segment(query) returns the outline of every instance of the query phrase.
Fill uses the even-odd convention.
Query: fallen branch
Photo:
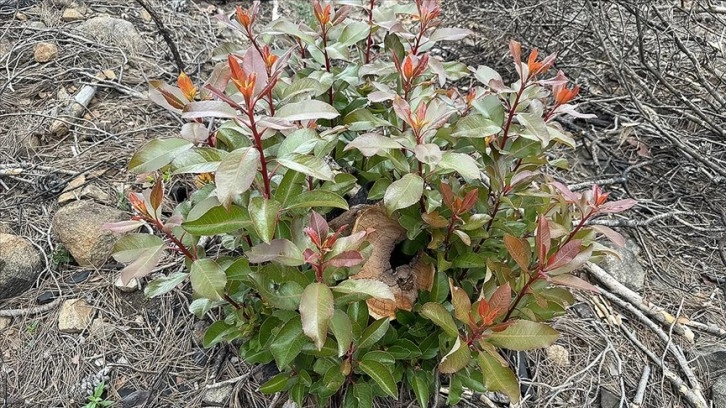
[[[150,7],[145,1],[141,0],[134,0],[142,7],[147,11],[154,21],[154,22],[162,35],[165,41],[169,47],[179,72],[179,73],[184,72],[184,64],[182,60],[177,47],[173,40],[169,31],[163,24],[161,19],[153,8]]]
[[[659,214],[644,220],[616,219],[609,219],[603,218],[590,220],[587,225],[603,225],[611,227],[635,227],[646,226],[660,220],[672,217],[674,218],[678,215],[684,214],[685,215],[693,215],[693,212],[681,211],[674,211],[667,213]]]
[[[634,333],[629,330],[622,324],[620,328],[627,338],[642,351],[660,368],[663,374],[673,385],[675,390],[680,393],[683,398],[692,406],[696,408],[708,408],[708,404],[699,389],[698,391],[690,389],[684,380],[666,366],[664,362],[660,360],[658,356],[650,350],[638,339]]]
[[[640,408],[644,400],[645,391],[649,378],[651,370],[649,365],[645,365],[635,394],[631,408]]]
[[[84,112],[86,112],[89,104],[95,95],[97,88],[96,84],[88,84],[83,86],[73,99],[62,115],[71,118],[68,120],[64,120],[56,119],[51,125],[49,131],[51,135],[57,137],[66,135],[69,131],[69,124],[82,116]],[[97,74],[96,79],[101,80],[103,74]]]
[[[43,305],[22,309],[16,309],[0,310],[0,317],[17,317],[37,314],[46,312],[51,310],[57,306],[62,300],[61,298],[57,298],[50,303]]]
[[[597,265],[591,262],[587,262],[584,268],[611,292],[619,296],[627,301],[629,305],[636,307],[638,310],[667,327],[673,326],[673,331],[677,334],[686,338],[689,342],[694,343],[695,334],[687,327],[680,323],[680,319],[678,319],[664,309],[644,300],[640,295],[626,287]],[[603,291],[603,293],[612,296],[612,294]],[[622,302],[621,298],[616,298]]]

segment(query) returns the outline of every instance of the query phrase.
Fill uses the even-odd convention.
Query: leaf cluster
[[[398,398],[401,391],[412,392],[422,407],[436,391],[434,377],[444,373],[450,389],[448,403],[456,404],[463,390],[504,392],[517,402],[519,383],[500,349],[527,350],[551,345],[559,334],[544,322],[562,314],[573,298],[568,288],[597,290],[571,273],[586,261],[609,251],[595,240],[599,234],[619,242],[623,239],[609,228],[586,225],[594,216],[625,210],[635,203],[631,200],[611,202],[597,186],[585,193],[576,193],[547,177],[543,169],[567,167],[557,153],[557,145],[574,146],[574,141],[555,120],[562,115],[584,117],[571,102],[578,92],[562,71],[552,74],[554,54],[541,59],[534,49],[524,61],[519,43],[512,41],[509,49],[519,77],[507,82],[491,68],[443,60],[430,52],[440,42],[461,40],[469,30],[440,27],[440,5],[434,0],[378,5],[375,0],[323,3],[313,0],[311,25],[281,19],[261,28],[257,21],[259,5],[237,10],[234,18],[220,20],[247,39],[247,46],[227,44],[217,52],[218,62],[208,80],[198,86],[183,73],[174,85],[152,81],[149,98],[185,121],[177,138],[151,140],[132,156],[128,169],[151,179],[151,188],[128,196],[136,215],[130,220],[108,226],[117,231],[131,231],[146,224],[156,233],[127,233],[116,245],[114,258],[128,265],[121,273],[124,280],[149,275],[171,249],[185,258],[186,271],[154,278],[145,289],[148,296],[159,296],[188,281],[195,295],[189,311],[200,317],[220,308],[226,318],[212,323],[203,340],[206,346],[238,340],[240,357],[253,364],[275,363],[280,372],[260,388],[265,393],[286,392],[300,407],[309,396],[322,406],[335,399],[347,407],[370,407],[375,397]],[[411,263],[421,262],[434,272],[415,290],[412,305],[401,304],[401,282],[369,276],[377,231],[348,224],[331,228],[335,211],[349,213],[349,198],[362,195],[380,207],[405,233],[400,248]],[[193,178],[197,190],[171,211],[166,210],[165,178]],[[399,305],[380,319],[369,308],[377,300]],[[204,237],[216,237],[225,251],[207,255]],[[453,85],[466,78],[471,85],[466,92]]]

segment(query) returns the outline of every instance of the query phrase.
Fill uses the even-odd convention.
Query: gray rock
[[[631,239],[627,239],[624,247],[617,247],[611,244],[605,243],[605,245],[611,246],[620,256],[621,259],[612,255],[608,255],[600,262],[600,266],[620,282],[632,290],[637,292],[643,289],[645,278],[645,272],[638,260],[638,256],[640,249],[637,243]]]
[[[229,399],[232,393],[233,389],[233,384],[228,384],[226,385],[209,389],[207,389],[202,400],[206,403],[211,404],[225,404]]]
[[[58,324],[58,331],[66,333],[78,333],[86,329],[91,323],[94,314],[94,310],[85,300],[79,299],[70,299],[63,302],[59,311]]]
[[[103,228],[103,224],[127,219],[128,217],[123,211],[85,200],[73,202],[58,210],[53,218],[52,227],[55,234],[79,265],[84,266],[101,267],[111,254],[113,247],[119,236]]]
[[[108,46],[117,46],[127,53],[136,54],[136,53],[148,51],[148,47],[139,33],[131,22],[122,19],[106,16],[98,16],[90,19],[80,24],[76,29],[82,33],[98,41],[102,44]]]
[[[600,391],[600,408],[618,408],[620,405],[620,396],[601,386]]]
[[[726,346],[714,345],[709,345],[695,350],[697,365],[702,369],[707,371],[712,378],[726,375]]]
[[[0,233],[0,300],[11,298],[20,294],[32,287],[39,275],[43,269],[43,263],[40,254],[30,242],[23,238],[9,234]]]
[[[726,375],[720,375],[716,380],[712,386],[712,399],[714,404],[714,408],[726,408]]]
[[[61,19],[64,21],[69,22],[70,22],[82,20],[84,17],[82,13],[78,10],[74,8],[67,8],[63,11]]]

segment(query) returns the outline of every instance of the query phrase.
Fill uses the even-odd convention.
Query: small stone
[[[128,359],[126,357],[122,356],[120,356],[117,360],[117,364],[126,365],[130,364],[129,363]]]
[[[706,370],[709,374],[709,376],[713,378],[726,375],[726,348],[718,345],[710,345],[695,350],[697,366],[702,369]]]
[[[109,257],[117,240],[120,235],[112,232],[104,228],[104,224],[129,219],[123,211],[86,200],[72,202],[59,209],[53,217],[52,228],[58,239],[80,266],[86,266],[101,267]]]
[[[11,319],[7,317],[0,317],[0,330],[3,330],[10,326],[11,320]]]
[[[116,46],[129,53],[134,54],[148,51],[148,47],[139,33],[136,29],[133,23],[122,19],[105,16],[98,16],[85,21],[76,27],[78,31],[94,39],[103,45],[112,46]]]
[[[549,360],[554,365],[558,367],[568,367],[570,364],[569,355],[569,351],[564,347],[560,345],[550,345],[546,350],[547,356]]]
[[[712,386],[712,395],[714,406],[714,408],[726,408],[726,375],[720,375],[715,381]]]
[[[45,63],[53,60],[58,57],[59,52],[57,47],[54,43],[41,42],[34,45],[34,58],[36,62],[41,63]]]
[[[620,397],[607,389],[600,387],[600,408],[616,408],[620,406]]]
[[[27,15],[26,15],[21,12],[17,12],[15,15],[15,19],[19,20],[20,21],[27,21],[28,19]]]
[[[89,328],[89,332],[90,334],[99,338],[104,338],[110,334],[114,331],[114,326],[107,322],[101,317],[98,317],[93,319]]]
[[[147,22],[151,22],[152,21],[152,17],[150,13],[145,9],[142,8],[140,12],[140,16],[142,19],[143,20]]]
[[[125,285],[122,280],[120,275],[114,282],[114,286],[123,292],[132,292],[138,290],[140,287],[140,281],[136,278],[131,278]]]
[[[122,408],[132,408],[145,406],[146,403],[149,398],[150,392],[145,390],[139,390],[131,393],[122,397]]]
[[[63,11],[61,19],[64,21],[69,22],[77,21],[85,19],[84,18],[83,14],[78,10],[74,8],[67,8]]]
[[[43,270],[43,263],[39,252],[29,241],[16,235],[0,233],[0,300],[7,299],[18,295],[22,293],[33,286],[39,275]]]
[[[632,290],[638,292],[643,289],[645,278],[645,272],[638,260],[638,255],[641,249],[633,239],[627,239],[624,247],[616,247],[612,244],[604,243],[612,248],[619,254],[620,258],[613,255],[608,255],[600,262],[600,266],[621,283]]]
[[[80,299],[70,299],[63,302],[60,309],[58,321],[58,331],[66,333],[78,333],[86,329],[90,325],[95,310],[84,300]]]
[[[5,234],[13,234],[13,231],[9,223],[5,222],[0,222],[0,233]]]
[[[47,28],[46,24],[41,21],[33,21],[28,23],[28,27],[30,28],[39,30]]]
[[[111,69],[107,70],[103,70],[102,72],[105,78],[109,80],[115,80],[117,77],[113,70],[109,70]]]
[[[94,184],[90,184],[84,187],[83,186],[81,193],[81,197],[86,198],[91,198],[97,201],[102,202],[109,202],[110,198],[110,195]]]
[[[229,384],[231,385],[227,385],[209,389],[207,389],[202,400],[206,403],[211,404],[218,404],[222,405],[226,403],[229,399],[232,393],[233,389],[233,385]]]
[[[86,183],[86,179],[84,175],[80,175],[69,182],[66,186],[63,191],[58,198],[58,203],[62,205],[67,203],[71,201],[77,200],[81,198],[81,187]]]

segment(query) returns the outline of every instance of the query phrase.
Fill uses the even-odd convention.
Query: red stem
[[[248,107],[247,112],[248,118],[250,122],[250,128],[253,134],[255,145],[260,155],[261,166],[261,170],[264,186],[263,197],[267,199],[271,196],[270,184],[269,175],[267,169],[267,164],[262,143],[261,136],[258,131],[254,117],[253,111],[253,107]]]
[[[522,289],[518,294],[514,302],[510,307],[507,312],[507,313],[502,321],[506,322],[514,311],[532,284],[540,278],[540,273],[538,270],[537,273],[533,274],[529,279]]]
[[[503,135],[502,140],[500,144],[500,148],[504,150],[504,148],[509,136],[510,127],[521,97],[524,91],[528,85],[524,81],[520,87],[516,95],[515,100],[512,106],[511,106],[505,127],[503,131]]]
[[[369,33],[367,38],[366,49],[365,62],[367,65],[370,61],[370,56],[372,44],[372,39],[373,17],[373,11],[375,4],[375,0],[370,0],[370,7],[368,11],[368,15],[369,19],[368,21],[369,29]]]

